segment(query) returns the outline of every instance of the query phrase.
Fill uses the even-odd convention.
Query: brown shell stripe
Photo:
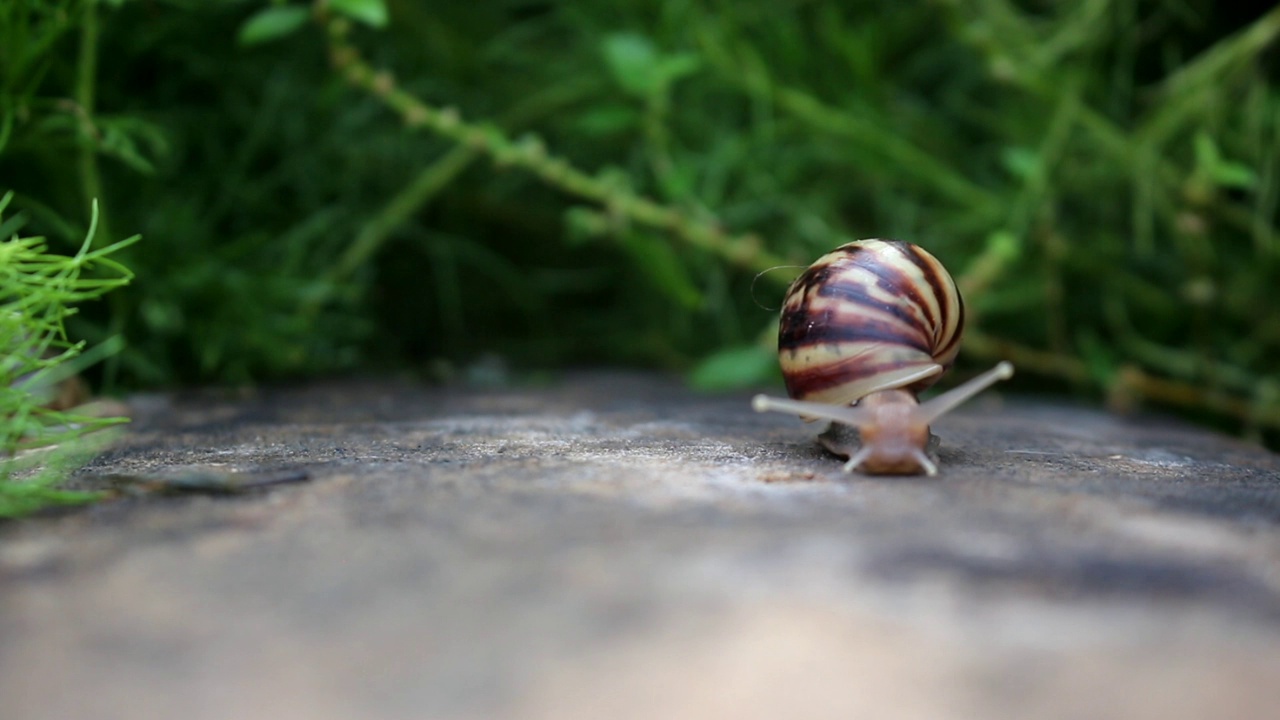
[[[958,352],[964,324],[964,305],[953,278],[935,257],[913,244],[898,241],[893,244],[898,247],[903,256],[918,267],[921,275],[933,292],[932,296],[940,303],[943,322],[933,321],[934,336],[932,343],[932,354],[937,362],[947,368],[951,366]]]

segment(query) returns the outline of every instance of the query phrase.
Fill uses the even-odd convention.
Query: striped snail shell
[[[850,404],[871,393],[886,388],[908,388],[917,392],[931,386],[952,364],[957,354],[964,321],[964,305],[949,273],[934,256],[917,246],[904,242],[866,240],[846,244],[821,257],[793,282],[784,301],[779,332],[779,358],[789,395],[793,398],[839,405]]]
[[[936,474],[936,465],[927,453],[931,421],[998,380],[1012,376],[1012,366],[1004,361],[990,371],[921,405],[915,395],[933,384],[952,366],[958,352],[964,321],[964,305],[952,277],[934,256],[912,243],[874,239],[848,243],[819,258],[792,283],[784,301],[779,332],[779,358],[790,400],[758,396],[753,403],[757,410],[775,410],[856,427],[861,443],[850,447],[839,433],[827,432],[819,440],[835,454],[848,457],[845,471],[857,469],[873,474]]]

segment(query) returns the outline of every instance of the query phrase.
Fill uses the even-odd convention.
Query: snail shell
[[[849,459],[844,468],[875,474],[936,474],[937,466],[929,455],[931,422],[993,383],[1011,376],[1014,368],[1006,362],[960,386],[920,404],[916,394],[935,383],[954,363],[963,329],[964,307],[952,277],[935,257],[912,243],[887,240],[864,240],[846,244],[820,258],[793,282],[784,301],[779,332],[779,359],[791,400],[757,396],[753,401],[754,409],[793,413],[810,420],[821,418],[837,422],[818,438],[832,453]],[[850,426],[858,431],[851,442],[840,426]]]
[[[846,406],[875,391],[901,387],[916,393],[934,384],[952,365],[958,352],[964,319],[964,306],[951,275],[933,255],[913,244],[899,241],[865,240],[844,244],[819,259],[792,283],[783,305],[779,335],[779,359],[789,395],[796,399]]]

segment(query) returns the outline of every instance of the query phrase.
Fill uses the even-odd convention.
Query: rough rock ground
[[[343,384],[276,391],[239,398],[139,398],[133,432],[89,471],[135,473],[201,468],[250,472],[307,469],[311,481],[233,496],[140,497],[0,526],[0,715],[7,719],[650,718],[1265,718],[1280,708],[1280,458],[1235,440],[1148,419],[1126,421],[1088,410],[989,396],[937,424],[943,474],[933,479],[848,477],[812,443],[815,428],[784,416],[751,414],[745,395],[705,398],[669,380],[637,375],[584,374],[545,388],[456,393],[401,384]]]

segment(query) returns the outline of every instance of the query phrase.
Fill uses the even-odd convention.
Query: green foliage
[[[680,53],[664,56],[659,53],[648,37],[634,33],[624,32],[607,36],[602,43],[602,52],[615,80],[622,89],[642,99],[646,99],[667,94],[673,81],[697,71],[700,64],[697,56],[692,53]]]
[[[263,9],[248,19],[241,27],[238,37],[242,45],[253,45],[278,39],[293,33],[303,27],[310,20],[311,13],[307,7],[294,5],[272,6]]]
[[[387,9],[384,0],[329,0],[328,8],[334,12],[375,28],[381,28],[386,26],[388,21]]]
[[[758,384],[764,379],[772,379],[779,374],[776,351],[763,344],[757,343],[749,345],[732,347],[717,352],[702,361],[690,374],[690,383],[696,388],[709,391],[720,391]]]
[[[241,45],[249,46],[276,40],[292,34],[301,29],[312,15],[311,9],[304,5],[278,3],[261,9],[246,20],[240,27],[238,38]],[[336,13],[374,28],[381,28],[387,26],[388,16],[384,0],[328,0],[327,8]]]
[[[73,305],[91,300],[128,283],[132,273],[109,256],[136,241],[136,237],[97,249],[91,249],[92,229],[75,255],[65,256],[49,253],[42,237],[18,237],[21,216],[4,221],[3,212],[13,196],[11,192],[0,199],[0,253],[0,342],[7,351],[0,364],[0,518],[18,516],[47,505],[85,502],[95,495],[56,489],[69,472],[91,456],[98,444],[84,441],[87,433],[124,421],[120,418],[99,418],[55,408],[59,387],[90,363],[119,350],[119,341],[84,351],[85,342],[71,342],[66,336],[65,320],[77,311]]]
[[[965,357],[1010,357],[1020,365],[1019,382],[1161,401],[1234,418],[1246,427],[1280,427],[1273,359],[1279,352],[1280,97],[1266,59],[1276,51],[1280,11],[1195,0],[1173,4],[1142,0],[1037,3],[1009,0],[831,3],[798,0],[430,3],[371,0],[122,3],[116,8],[85,2],[11,3],[0,17],[2,175],[20,191],[15,201],[55,243],[83,236],[85,198],[103,195],[104,218],[150,237],[147,253],[125,251],[140,280],[74,329],[93,339],[122,330],[131,341],[112,372],[129,384],[259,381],[357,368],[468,362],[492,352],[532,367],[607,362],[699,369],[700,386],[757,381],[775,372],[758,350],[793,270],[844,240],[872,235],[913,239],[940,256],[960,279],[972,313]]]

